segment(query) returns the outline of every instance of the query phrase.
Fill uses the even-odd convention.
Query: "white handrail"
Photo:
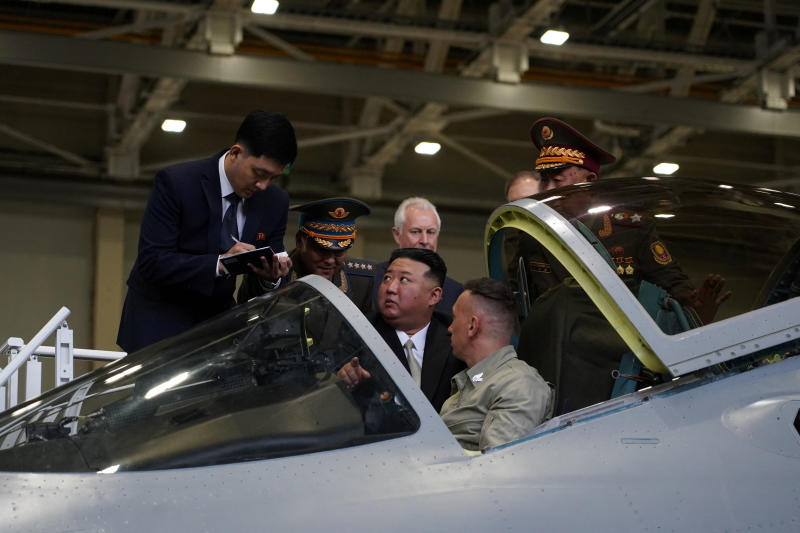
[[[88,349],[74,348],[72,352],[74,358],[83,360],[106,361],[115,361],[127,355],[127,353],[122,351],[112,351]],[[56,348],[52,346],[41,346],[33,352],[33,355],[48,357],[55,357]]]
[[[8,380],[28,359],[32,354],[59,326],[67,317],[71,312],[68,308],[63,306],[31,340],[28,344],[25,345],[17,356],[13,358],[5,368],[0,373],[0,387],[2,387]]]

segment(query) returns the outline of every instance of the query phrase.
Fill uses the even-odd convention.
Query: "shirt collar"
[[[225,172],[224,166],[224,162],[227,155],[230,151],[226,151],[218,160],[218,165],[220,184],[221,194],[221,198],[225,198],[230,193],[235,192]]]
[[[486,379],[490,376],[501,366],[507,361],[516,357],[516,353],[512,345],[507,345],[502,347],[470,368],[466,370],[467,376],[472,383],[478,383]]]
[[[426,326],[413,335],[409,337],[405,332],[398,330],[396,332],[402,346],[410,337],[414,343],[414,350],[420,354],[424,353],[424,348],[428,330],[430,325],[430,321]]]

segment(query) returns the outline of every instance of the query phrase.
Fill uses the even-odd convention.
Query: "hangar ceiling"
[[[555,116],[568,121],[619,156],[605,176],[649,174],[654,163],[665,160],[680,163],[679,174],[800,192],[800,101],[795,90],[800,72],[800,4],[793,0],[540,0],[536,1],[416,0],[282,0],[277,15],[257,15],[241,0],[105,0],[5,1],[0,4],[0,181],[5,196],[41,197],[104,206],[143,207],[153,171],[171,162],[207,156],[229,145],[242,116],[255,107],[285,112],[296,126],[300,147],[298,160],[286,186],[295,201],[347,194],[387,207],[411,194],[425,195],[449,211],[484,212],[500,203],[504,178],[531,166],[535,155],[527,135],[530,124],[540,116]],[[568,30],[571,38],[561,48],[540,43],[538,37],[549,26]],[[444,147],[436,156],[417,156],[412,147],[420,140],[437,140]],[[163,118],[181,118],[189,124],[181,135],[160,130]]]

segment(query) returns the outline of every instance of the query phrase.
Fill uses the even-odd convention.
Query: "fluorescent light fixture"
[[[600,205],[602,206],[598,206],[588,209],[588,213],[590,214],[594,214],[606,212],[611,210],[612,208],[611,206],[605,205]]]
[[[659,177],[649,176],[648,177],[644,177],[641,179],[651,181],[657,181],[661,179]]]
[[[733,189],[733,186],[725,184],[721,184],[717,187],[724,189]]]
[[[797,208],[793,205],[777,202],[775,202],[774,205],[787,208],[793,209]]]
[[[186,126],[186,122],[182,120],[176,119],[166,119],[162,122],[161,129],[166,132],[176,133],[180,133],[184,130]]]
[[[254,0],[251,6],[251,12],[258,14],[272,15],[275,14],[278,9],[279,5],[279,1],[275,0]]]
[[[428,142],[424,141],[417,144],[415,148],[415,152],[419,154],[426,155],[433,155],[437,153],[441,148],[441,144],[434,142]]]
[[[549,29],[540,37],[540,41],[545,44],[554,45],[559,46],[564,44],[569,38],[569,33],[564,31]]]
[[[675,217],[675,214],[667,213],[661,213],[653,215],[655,218],[668,219]]]
[[[120,466],[121,465],[117,464],[108,467],[104,469],[97,471],[98,474],[112,474],[117,472]]]
[[[663,162],[658,164],[653,167],[653,172],[664,175],[671,175],[679,169],[679,165],[677,163]]]
[[[164,382],[150,389],[145,395],[145,399],[149,399],[154,397],[178,385],[184,381],[189,377],[189,372],[183,372]]]

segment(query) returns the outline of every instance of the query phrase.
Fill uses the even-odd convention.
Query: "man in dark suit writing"
[[[373,325],[411,374],[437,412],[450,394],[450,378],[465,367],[463,362],[453,358],[448,329],[452,317],[433,311],[441,297],[443,283],[446,276],[445,262],[434,251],[420,248],[404,248],[393,251],[378,290],[378,314],[373,320]],[[347,385],[353,386],[370,377],[369,372],[359,365],[359,361],[355,358],[338,372]]]
[[[292,125],[284,115],[258,110],[249,113],[240,126],[233,146],[207,159],[177,164],[161,170],[156,176],[141,226],[137,258],[128,279],[128,292],[123,309],[117,342],[125,351],[132,352],[163,339],[182,332],[232,306],[235,282],[219,261],[222,256],[238,253],[269,245],[276,252],[282,252],[288,209],[288,194],[272,183],[287,172],[297,155],[297,143]],[[291,266],[288,257],[273,256],[271,266],[264,258],[254,271],[266,280],[277,281]]]

